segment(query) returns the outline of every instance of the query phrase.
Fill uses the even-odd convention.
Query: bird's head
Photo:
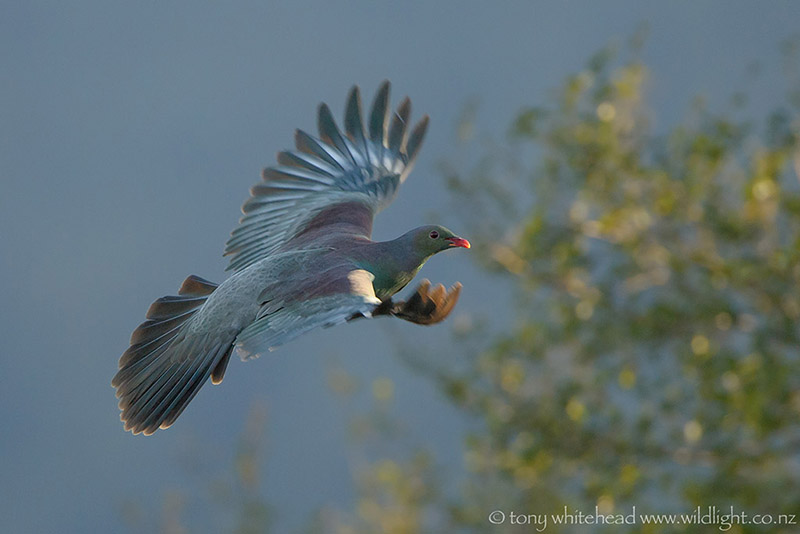
[[[414,248],[421,252],[426,257],[451,248],[470,248],[470,244],[468,240],[459,237],[447,228],[436,225],[427,225],[418,228],[412,231],[412,236]]]

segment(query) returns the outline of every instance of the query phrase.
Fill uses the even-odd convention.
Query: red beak
[[[460,247],[468,249],[472,247],[471,246],[468,240],[458,237],[450,237],[445,239],[450,242],[452,247]]]

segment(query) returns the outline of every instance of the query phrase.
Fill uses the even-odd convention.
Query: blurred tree
[[[698,101],[686,118],[660,136],[650,129],[642,90],[648,70],[635,58],[624,61],[607,49],[563,85],[553,103],[521,111],[512,125],[508,147],[494,146],[471,171],[448,170],[448,181],[461,202],[469,202],[477,251],[486,270],[512,280],[515,323],[481,344],[485,334],[464,344],[477,347],[465,372],[437,369],[435,375],[452,399],[485,420],[486,432],[469,438],[465,461],[472,474],[464,500],[455,505],[453,519],[458,526],[487,531],[487,514],[494,509],[553,514],[567,507],[594,513],[628,513],[633,505],[644,512],[683,512],[714,505],[752,513],[789,514],[800,512],[800,126],[798,89],[763,120],[745,121],[744,98],[736,94],[728,111],[715,114]],[[798,65],[797,46],[787,45],[787,65]],[[550,527],[547,532],[580,532],[587,526]],[[661,532],[637,524],[614,532]],[[763,526],[734,526],[730,532],[763,532]]]
[[[386,377],[377,377],[371,384],[371,395],[374,403],[365,413],[353,414],[352,407],[345,408],[352,414],[349,432],[352,439],[354,481],[358,497],[352,510],[341,510],[334,506],[328,506],[318,512],[309,528],[309,533],[344,534],[373,534],[377,533],[410,534],[430,532],[433,524],[442,525],[444,507],[438,491],[440,473],[432,463],[430,455],[412,441],[403,420],[393,411],[394,382]],[[342,367],[329,370],[329,387],[341,400],[350,401],[366,388]],[[363,398],[357,404],[364,405]]]
[[[483,145],[471,169],[445,168],[446,177],[461,206],[466,202],[481,267],[512,285],[513,322],[498,331],[481,330],[463,343],[467,367],[432,366],[430,354],[416,358],[455,403],[481,418],[485,430],[469,437],[465,447],[466,486],[450,503],[417,502],[418,507],[447,512],[411,529],[355,522],[329,532],[520,532],[520,525],[490,525],[487,515],[494,510],[548,515],[578,510],[588,513],[628,514],[635,504],[638,513],[687,513],[699,506],[771,515],[800,513],[800,126],[800,83],[794,78],[786,100],[765,116],[747,121],[746,96],[737,93],[723,111],[712,111],[700,100],[664,134],[655,134],[649,123],[643,88],[648,73],[632,46],[627,60],[609,48],[594,56],[583,71],[567,79],[551,103],[522,110],[512,123],[508,142]],[[383,495],[383,511],[409,501],[393,494],[393,488],[407,484],[393,479],[363,487],[367,496]],[[612,526],[614,532],[670,532],[676,527],[637,524]],[[797,43],[785,47],[789,76],[797,76]],[[547,532],[586,532],[590,525],[559,526],[549,522]],[[763,525],[733,525],[728,532],[765,532]],[[396,472],[411,479],[432,475],[410,468]],[[796,532],[796,525],[768,527],[770,532]],[[367,479],[381,482],[381,463]]]

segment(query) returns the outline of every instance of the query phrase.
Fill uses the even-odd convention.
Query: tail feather
[[[119,369],[111,384],[117,389],[122,420],[126,430],[147,435],[172,424],[211,375],[215,383],[221,380],[230,355],[235,334],[205,333],[192,332],[185,328],[190,318],[199,311],[217,285],[196,276],[190,276],[185,280],[176,296],[159,298],[150,306],[145,321],[135,330],[131,338],[131,345],[120,358]]]
[[[168,334],[176,332],[177,328],[183,325],[189,317],[195,313],[200,306],[195,306],[190,311],[174,316],[159,320],[147,320],[139,325],[132,335],[131,340],[131,345],[136,344],[145,343],[156,339]]]
[[[121,368],[115,377],[112,385],[117,388],[117,395],[120,399],[120,408],[123,409],[127,404],[131,404],[152,385],[152,378],[163,372],[163,362],[170,357],[164,355],[169,348],[173,350],[180,344],[181,339],[174,339],[166,341],[144,357],[133,363]]]
[[[169,372],[165,373],[154,386],[153,392],[148,401],[137,413],[135,419],[141,421],[137,424],[147,436],[160,428],[167,428],[166,419],[176,411],[181,412],[205,382],[210,372],[209,368],[214,362],[214,357],[219,348],[215,347],[202,356],[177,364],[170,366]],[[192,394],[190,398],[186,396],[187,392]]]
[[[146,388],[131,400],[131,405],[123,412],[127,418],[126,421],[126,430],[132,430],[137,431],[137,429],[146,430],[145,422],[150,416],[154,414],[154,409],[159,402],[163,401],[164,393],[170,391],[169,387],[165,389],[168,382],[174,382],[177,376],[183,376],[190,366],[191,360],[185,362],[168,364],[165,368],[160,370],[160,374],[146,384]]]
[[[208,355],[204,353],[177,361],[165,362],[166,369],[162,369],[152,382],[146,392],[140,396],[140,400],[130,414],[129,423],[133,420],[139,420],[142,427],[147,434],[147,428],[156,420],[163,419],[163,407],[179,396],[187,379],[191,379],[195,371],[205,363]],[[195,343],[183,350],[186,353],[192,353],[204,346],[205,342]],[[198,389],[203,383],[197,384]]]
[[[195,275],[191,275],[184,280],[178,292],[179,295],[185,295],[208,296],[218,287],[218,285]]]
[[[147,311],[146,318],[157,321],[179,316],[185,313],[189,313],[204,303],[208,296],[166,296],[156,300]]]
[[[136,415],[144,412],[148,412],[154,400],[167,382],[175,379],[175,375],[182,369],[186,369],[191,363],[196,363],[196,359],[191,357],[175,357],[175,355],[191,355],[196,348],[197,342],[185,342],[185,340],[175,340],[170,346],[171,354],[162,358],[157,357],[152,360],[147,369],[143,369],[133,380],[129,380],[125,389],[120,388],[118,392],[122,392],[122,397],[128,409],[126,414],[129,420],[135,419]],[[121,400],[120,404],[121,408],[123,404]]]
[[[211,375],[212,384],[216,385],[220,384],[222,381],[228,364],[230,360],[233,349],[233,344],[223,356],[219,362],[214,368]]]
[[[212,371],[219,363],[223,359],[225,354],[230,354],[232,347],[232,339],[225,344],[220,344],[215,351],[212,348],[213,358],[208,358],[208,363],[201,368],[198,368],[190,381],[186,381],[184,385],[171,403],[164,410],[163,420],[160,425],[162,429],[170,427],[198,392],[201,386],[208,378]],[[152,427],[153,432],[156,427]]]
[[[150,340],[139,342],[131,345],[121,356],[119,364],[121,368],[144,358],[153,353],[153,351],[159,347],[164,346],[166,341],[174,338],[179,327],[176,328]]]

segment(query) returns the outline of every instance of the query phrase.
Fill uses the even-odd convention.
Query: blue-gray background
[[[417,113],[428,112],[433,122],[420,161],[396,202],[377,222],[375,238],[390,238],[433,218],[458,230],[458,206],[449,201],[436,164],[461,156],[455,146],[455,124],[466,102],[480,101],[479,129],[499,136],[520,106],[541,102],[566,74],[578,70],[587,57],[614,38],[630,36],[643,21],[651,30],[642,55],[653,73],[648,89],[657,127],[683,112],[693,95],[704,94],[712,101],[745,84],[766,108],[778,93],[768,77],[747,81],[747,65],[757,59],[771,69],[781,39],[796,31],[800,8],[795,2],[468,2],[451,0],[436,2],[146,2],[3,2],[0,20],[0,318],[0,529],[4,532],[73,532],[118,530],[121,503],[133,498],[157,514],[164,490],[187,483],[182,457],[189,448],[213,461],[228,461],[254,398],[268,405],[269,458],[264,485],[280,530],[305,523],[311,510],[325,503],[346,503],[352,494],[347,432],[348,410],[331,399],[325,376],[333,361],[368,381],[383,375],[396,381],[396,405],[420,442],[434,450],[441,464],[459,465],[461,432],[470,422],[447,405],[424,378],[411,373],[395,355],[392,335],[412,336],[446,351],[453,339],[449,325],[428,329],[387,321],[361,322],[312,334],[252,363],[232,362],[222,387],[206,386],[173,428],[146,439],[123,432],[110,381],[129,336],[154,298],[174,293],[185,276],[193,273],[220,282],[225,276],[221,250],[248,189],[278,150],[289,146],[294,127],[313,129],[315,106],[324,99],[340,115],[348,87],[360,83],[368,101],[382,78],[393,80],[394,98],[410,94]],[[422,272],[435,281],[466,283],[458,314],[470,314],[491,298],[492,286],[482,281],[464,253],[436,257]]]

